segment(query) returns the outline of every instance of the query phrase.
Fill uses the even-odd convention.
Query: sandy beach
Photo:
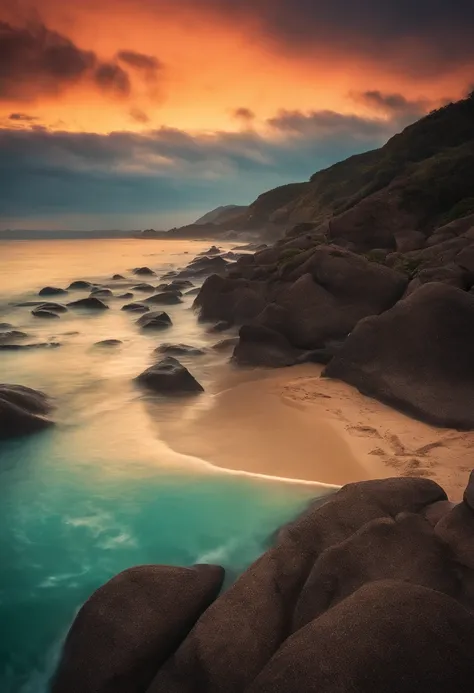
[[[460,499],[472,466],[472,448],[474,444],[474,433],[435,428],[411,418],[361,394],[346,383],[320,378],[320,366],[307,365],[274,371],[261,371],[256,379],[246,380],[216,393],[209,409],[197,410],[191,420],[160,423],[160,434],[174,450],[203,458],[218,466],[262,474],[334,484],[342,484],[365,479],[409,475],[431,478],[442,485],[454,501]]]

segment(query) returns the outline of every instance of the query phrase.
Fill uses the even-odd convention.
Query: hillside
[[[247,224],[279,224],[288,228],[301,223],[317,226],[323,224],[328,226],[330,238],[363,249],[381,247],[393,249],[397,248],[397,235],[410,231],[420,231],[426,238],[436,227],[474,211],[474,97],[472,93],[468,98],[436,110],[391,138],[382,148],[351,157],[313,175],[309,182],[280,187],[260,195],[250,207],[246,219]]]
[[[219,225],[230,222],[236,217],[244,213],[249,207],[242,205],[224,205],[226,206],[221,206],[205,214],[194,222],[195,225],[201,225],[210,223]]]

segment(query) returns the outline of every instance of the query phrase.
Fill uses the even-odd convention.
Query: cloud
[[[33,116],[23,113],[12,113],[8,116],[9,120],[15,121],[19,121],[32,122],[38,120],[38,117]]]
[[[118,59],[130,66],[130,67],[141,70],[155,71],[163,68],[163,64],[155,57],[129,50],[122,50],[117,55]]]
[[[238,119],[249,122],[255,119],[256,115],[252,110],[246,107],[238,107],[233,112],[233,116]]]
[[[10,129],[0,130],[0,215],[8,219],[83,213],[92,215],[149,214],[150,223],[159,224],[160,218],[173,212],[180,216],[188,210],[211,208],[224,202],[247,203],[264,190],[295,180],[306,180],[316,171],[351,155],[381,145],[394,130],[393,123],[324,111],[307,114],[283,111],[270,120],[271,130],[265,137],[254,131],[191,134],[180,129],[162,128],[141,133],[115,132],[108,134],[54,132],[44,129],[28,130]]]
[[[131,84],[127,73],[119,66],[113,63],[102,63],[94,70],[94,81],[103,89],[113,91],[124,96],[129,94],[131,90]]]
[[[385,94],[378,90],[371,90],[360,93],[351,93],[353,99],[383,113],[399,115],[422,115],[439,104],[433,102],[426,99],[409,100],[400,93]]]
[[[69,38],[49,29],[41,23],[30,24],[20,28],[0,20],[0,100],[31,100],[46,94],[57,94],[65,88],[78,83],[83,80],[88,80],[99,88],[126,95],[130,90],[130,82],[127,74],[121,67],[114,63],[100,61],[94,52],[81,49],[72,42]]]
[[[136,122],[143,123],[147,123],[151,120],[150,119],[146,113],[140,109],[136,108],[131,108],[129,112],[131,119]]]

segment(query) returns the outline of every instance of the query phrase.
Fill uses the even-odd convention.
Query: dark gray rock
[[[72,302],[68,303],[68,307],[76,309],[83,309],[97,311],[101,311],[106,310],[109,308],[103,301],[98,298],[94,296],[90,296],[87,298],[82,299]]]
[[[141,283],[132,287],[132,291],[136,291],[146,293],[152,293],[155,291],[155,287],[153,285],[145,283]]]
[[[123,275],[119,274],[115,274],[112,276],[112,280],[115,281],[125,280],[126,279]]]
[[[136,380],[139,384],[159,394],[169,394],[198,393],[203,391],[203,388],[186,368],[175,358],[169,356],[149,368],[137,377]]]
[[[28,334],[21,331],[15,330],[9,330],[0,334],[0,344],[17,340],[21,339],[20,340],[28,338]]]
[[[178,292],[167,291],[155,294],[145,299],[145,303],[149,303],[159,305],[173,305],[183,303]]]
[[[38,307],[32,311],[32,315],[37,318],[46,319],[59,319],[60,317],[56,312]]]
[[[66,313],[68,310],[66,306],[65,305],[52,302],[44,302],[44,303],[39,304],[38,309],[50,311],[57,313]]]
[[[66,639],[58,669],[52,683],[51,693],[142,693],[146,691],[156,672],[186,637],[200,615],[218,595],[224,576],[223,568],[211,565],[202,565],[186,568],[149,565],[131,568],[118,575],[94,593],[78,613]]]
[[[233,353],[233,360],[240,365],[249,366],[270,367],[275,368],[295,365],[298,353],[283,335],[275,331],[265,327],[257,325],[243,325],[240,330],[239,335],[239,341]]]
[[[163,343],[153,351],[157,354],[168,354],[174,356],[196,356],[203,355],[207,352],[204,349],[197,347],[190,346],[185,344],[177,344]]]
[[[7,439],[38,432],[52,425],[52,420],[46,417],[52,409],[52,404],[46,395],[42,392],[18,385],[0,385],[0,440]]]
[[[130,312],[139,313],[145,313],[149,311],[150,309],[148,306],[143,303],[137,302],[132,303],[126,304],[122,306],[121,310]]]
[[[39,291],[39,295],[42,296],[46,296],[63,295],[68,293],[68,291],[64,289],[56,287],[48,286],[43,288]]]
[[[130,300],[133,299],[134,295],[132,292],[127,292],[123,294],[117,296],[118,299],[126,300]]]
[[[106,288],[100,287],[92,290],[90,295],[99,298],[105,298],[112,297],[113,293],[110,289]]]
[[[91,282],[82,280],[77,280],[73,282],[68,286],[68,290],[88,290],[92,289],[93,285]]]
[[[217,275],[212,275],[206,279],[193,305],[199,312],[200,319],[206,321],[225,321],[237,324],[251,320],[262,312],[266,304],[265,294],[266,288],[262,282],[256,282],[244,279],[231,279]]]
[[[172,289],[177,289],[182,290],[184,289],[193,287],[193,283],[191,281],[183,279],[175,279],[168,285]]]
[[[362,320],[349,336],[344,345],[325,370],[324,375],[344,380],[363,392],[435,425],[467,429],[474,427],[474,410],[472,406],[472,394],[474,390],[474,362],[472,358],[474,347],[474,296],[446,284],[434,283],[424,285],[383,315]]]
[[[141,267],[133,269],[133,273],[134,275],[155,276],[155,272],[150,268],[145,266],[146,267]]]
[[[144,329],[157,329],[159,330],[169,328],[172,324],[171,319],[167,313],[162,311],[154,311],[148,313],[144,315],[137,321],[137,325]]]
[[[123,343],[121,340],[117,339],[105,339],[107,340],[102,340],[94,344],[94,347],[109,348],[114,348],[119,346]]]
[[[216,273],[222,273],[226,268],[229,263],[219,255],[209,257],[207,256],[197,257],[183,270],[179,273],[178,278],[198,277],[210,275]]]

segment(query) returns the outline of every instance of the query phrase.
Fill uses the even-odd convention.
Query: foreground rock
[[[42,288],[39,292],[38,296],[45,296],[64,295],[68,293],[68,291],[64,289],[56,287],[47,286],[47,287]]]
[[[154,350],[154,353],[161,354],[168,354],[174,356],[195,356],[202,355],[206,353],[204,349],[183,344],[175,344],[166,343],[162,344]]]
[[[143,329],[150,330],[159,330],[169,328],[172,324],[171,319],[167,313],[162,311],[154,311],[148,313],[144,315],[137,321],[137,325]]]
[[[90,296],[87,298],[82,299],[72,302],[68,303],[68,307],[76,309],[81,309],[97,311],[102,311],[110,308],[98,298],[94,296]]]
[[[474,428],[474,410],[472,406],[472,394],[474,390],[474,296],[446,284],[435,283],[424,285],[384,314],[364,320],[358,324],[341,349],[325,370],[325,375],[343,380],[358,388],[362,392],[394,406],[432,424],[460,428]]]
[[[52,404],[44,393],[19,385],[0,385],[0,440],[31,434],[42,430],[54,424],[47,416],[52,409]]]
[[[63,650],[61,663],[52,684],[51,693],[113,693],[141,693],[146,690],[158,669],[186,637],[196,621],[217,596],[222,584],[224,572],[221,567],[209,565],[199,565],[192,568],[185,568],[149,565],[137,567],[124,571],[94,593],[79,612],[69,633]]]
[[[203,392],[203,388],[185,367],[175,358],[169,356],[149,368],[135,379],[141,385],[160,394],[170,394],[193,393]]]
[[[63,683],[55,686],[54,693],[144,691],[151,693],[291,693],[416,693],[471,693],[474,673],[474,620],[473,607],[474,561],[474,479],[472,475],[462,503],[453,506],[437,483],[419,478],[396,478],[350,484],[328,497],[315,499],[301,516],[276,532],[271,547],[201,614],[192,630],[185,629],[175,638],[163,637],[186,611],[179,603],[186,591],[177,577],[176,590],[144,587],[139,577],[123,593],[110,582],[83,608],[71,630],[59,669]],[[134,675],[127,680],[125,671]]]

